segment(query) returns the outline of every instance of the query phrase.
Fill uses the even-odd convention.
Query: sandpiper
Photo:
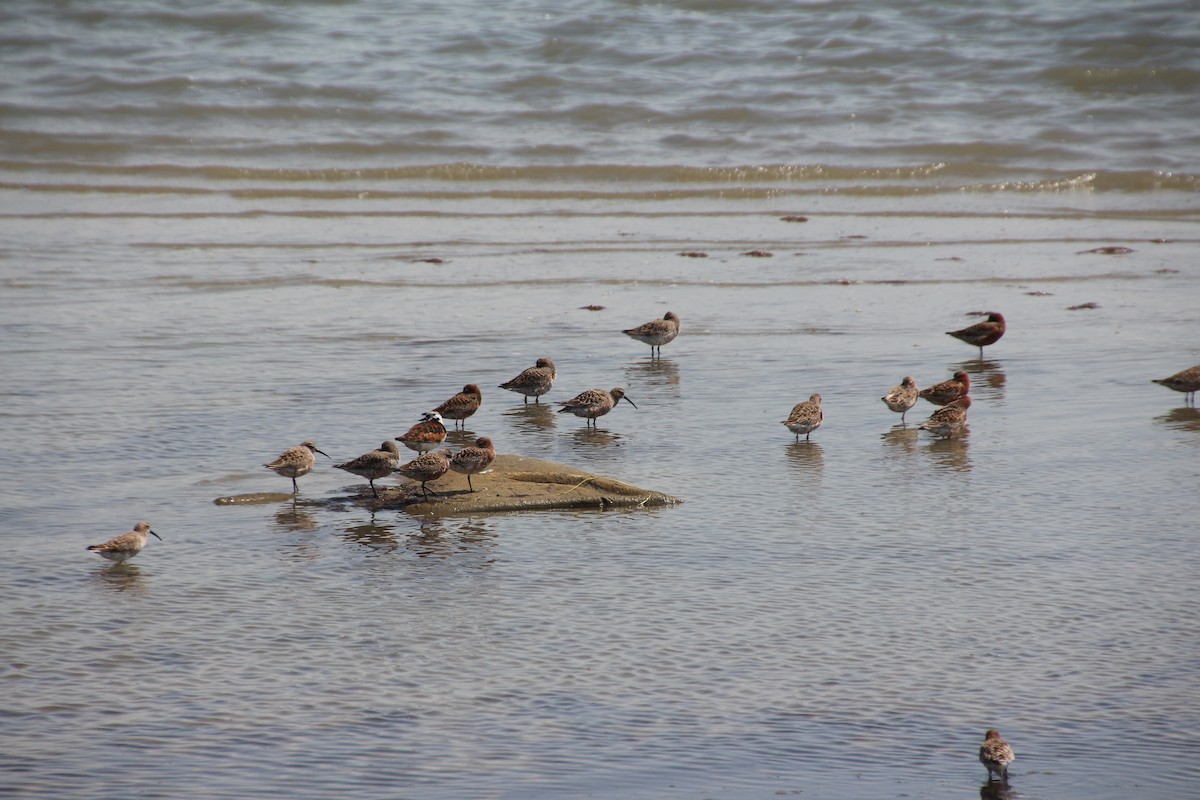
[[[967,372],[960,370],[954,373],[952,379],[938,383],[919,391],[919,396],[936,405],[945,405],[969,393],[970,385],[970,378]]]
[[[434,450],[442,444],[446,438],[446,430],[442,421],[441,414],[436,411],[430,411],[423,414],[422,421],[414,425],[405,433],[394,438],[410,449],[423,453]]]
[[[1190,403],[1195,406],[1195,393],[1200,390],[1200,365],[1196,365],[1163,379],[1156,379],[1152,381],[1175,391],[1185,393],[1185,405]]]
[[[968,344],[979,347],[980,359],[983,359],[983,347],[997,342],[1006,332],[1006,323],[1003,315],[998,312],[986,312],[987,320],[956,331],[950,331],[946,333]]]
[[[524,403],[528,401],[529,396],[535,397],[535,402],[540,402],[540,396],[549,392],[556,377],[556,369],[554,363],[548,358],[538,358],[534,366],[526,369],[512,379],[500,385],[499,388],[506,389],[524,395]]]
[[[470,491],[474,493],[471,476],[485,470],[492,462],[497,455],[490,437],[483,436],[476,438],[474,447],[466,447],[455,453],[450,462],[450,470],[467,475]]]
[[[121,563],[139,554],[148,541],[148,535],[153,535],[161,541],[161,537],[150,528],[150,524],[145,521],[138,521],[132,531],[116,536],[101,544],[87,546],[87,550],[94,552],[108,560]]]
[[[440,413],[444,419],[455,420],[455,428],[459,427],[459,423],[476,413],[482,403],[482,392],[477,384],[466,384],[462,390],[432,410]]]
[[[622,399],[637,408],[636,404],[626,396],[623,388],[617,387],[609,391],[597,388],[586,390],[570,400],[563,402],[558,413],[571,413],[578,417],[585,418],[590,426],[595,426],[595,419],[610,412]]]
[[[993,774],[997,775],[1002,782],[1007,783],[1007,770],[1010,763],[1015,760],[1014,752],[1011,746],[1004,740],[996,729],[988,729],[985,734],[985,739],[979,750],[979,759],[988,770],[988,782],[993,781]]]
[[[384,441],[378,449],[360,456],[348,462],[334,465],[338,468],[369,480],[370,488],[375,498],[380,497],[372,481],[389,476],[400,461],[399,449],[394,441]]]
[[[296,478],[309,473],[315,466],[315,453],[320,453],[330,459],[327,454],[320,450],[312,440],[306,440],[300,445],[286,449],[277,459],[262,466],[272,470],[281,476],[291,478],[293,483],[293,494],[298,493]]]
[[[436,480],[446,474],[450,467],[451,451],[444,449],[423,453],[413,460],[396,468],[396,472],[412,480],[420,482],[423,498],[427,498],[426,483]]]
[[[936,410],[919,428],[930,431],[936,435],[949,438],[963,431],[967,421],[967,411],[972,403],[969,395],[965,395]]]
[[[902,380],[900,385],[894,387],[881,399],[892,412],[902,413],[902,425],[905,421],[906,412],[916,404],[919,396],[919,391],[914,378],[906,375]]]
[[[793,408],[788,418],[782,422],[788,429],[796,435],[796,441],[798,442],[800,434],[804,434],[807,442],[812,431],[820,427],[823,421],[823,411],[821,407],[821,394],[813,393],[808,400],[798,403]]]
[[[622,330],[625,334],[631,337],[651,346],[652,357],[657,347],[658,355],[661,355],[661,346],[674,340],[680,331],[680,321],[678,316],[673,312],[668,311],[663,318],[650,321],[633,328]]]

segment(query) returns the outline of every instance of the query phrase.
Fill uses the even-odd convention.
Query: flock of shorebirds
[[[481,407],[482,394],[477,384],[467,384],[464,389],[427,413],[406,432],[371,452],[335,466],[367,480],[374,497],[379,496],[373,481],[398,473],[420,484],[422,497],[427,497],[427,484],[453,471],[466,475],[470,492],[475,492],[471,477],[485,471],[497,455],[491,438],[482,436],[456,453],[441,447],[447,436],[446,419],[459,425]],[[952,378],[920,390],[912,376],[906,376],[881,399],[891,411],[901,414],[901,424],[921,397],[940,407],[918,427],[943,437],[952,437],[964,431],[971,402],[969,374],[958,370]],[[560,404],[559,413],[571,413],[594,426],[596,419],[609,413],[622,400],[635,406],[620,386],[609,390],[591,388]],[[498,387],[523,395],[525,404],[533,397],[535,403],[550,390],[558,373],[550,358],[539,358],[535,364]],[[313,470],[317,453],[330,457],[309,440],[287,450],[263,466],[292,481],[294,494],[298,493],[297,479]],[[133,530],[86,549],[119,564],[139,554],[151,534],[161,540],[146,521],[140,521]],[[978,348],[982,359],[983,348],[999,341],[1006,333],[1006,321],[999,312],[974,312],[987,319],[947,334]],[[993,729],[987,730],[978,757],[987,770],[989,784],[994,778],[1006,783],[1008,766],[1014,759],[1013,748]],[[622,332],[650,346],[652,355],[661,354],[661,347],[678,337],[681,321],[675,312]],[[797,404],[783,423],[795,436],[808,438],[822,423],[821,395],[814,393],[808,400]],[[1154,382],[1186,395],[1184,403],[1194,405],[1196,392],[1200,389],[1200,364]],[[398,442],[419,454],[411,461],[402,465]]]
[[[482,435],[456,453],[441,447],[447,436],[446,419],[458,424],[472,416],[482,405],[482,392],[476,384],[467,384],[464,389],[427,413],[406,432],[373,451],[334,466],[368,480],[373,496],[379,497],[374,481],[396,473],[420,484],[423,499],[428,497],[427,484],[452,471],[466,475],[470,492],[474,492],[472,476],[486,471],[497,455],[491,438]],[[881,399],[891,411],[901,414],[901,424],[905,426],[905,415],[922,398],[940,407],[917,427],[943,437],[953,437],[964,431],[971,402],[969,374],[958,370],[950,379],[920,390],[912,376],[906,376]],[[591,388],[560,404],[559,413],[570,413],[585,419],[588,426],[614,409],[622,400],[637,407],[620,386],[609,390]],[[263,467],[292,480],[293,494],[298,494],[297,479],[315,468],[315,453],[327,456],[311,439],[286,450]],[[538,401],[550,390],[558,374],[551,358],[539,358],[536,363],[499,387]],[[86,549],[119,564],[139,554],[151,535],[162,540],[143,520],[133,530]],[[1006,333],[1006,321],[999,312],[971,312],[987,319],[947,334],[978,348],[983,358],[983,348],[999,341]],[[673,341],[680,332],[680,318],[672,311],[662,317],[622,332],[650,346],[652,355],[661,355],[661,347]],[[804,434],[806,442],[823,421],[820,394],[813,393],[808,400],[796,404],[783,423],[797,438]],[[1153,382],[1185,394],[1185,404],[1195,405],[1195,393],[1200,390],[1200,364]],[[419,454],[409,462],[402,464],[397,441]]]

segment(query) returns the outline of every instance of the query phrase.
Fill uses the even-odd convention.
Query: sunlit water
[[[1195,174],[1196,17],[1171,4],[1016,4],[994,12],[933,3],[870,13],[845,4],[722,3],[382,7],[319,2],[210,7],[6,4],[0,100],[0,393],[5,446],[0,617],[0,787],[17,797],[978,797],[985,773],[974,754],[988,726],[1014,742],[1013,798],[1188,798],[1200,777],[1190,747],[1200,722],[1196,521],[1200,413],[1151,380],[1200,362]],[[503,451],[551,459],[682,497],[681,506],[656,510],[425,518],[353,504],[361,482],[321,460],[293,503],[217,507],[215,497],[291,488],[259,465],[307,437],[340,462],[398,434],[469,381],[484,387],[484,406],[467,426]],[[974,378],[969,435],[943,442],[914,429],[934,408],[922,400],[903,429],[878,398],[908,373],[927,386],[963,368]],[[587,432],[583,421],[494,388],[545,355],[560,374],[549,401],[620,384],[632,398]],[[146,518],[164,538],[118,569],[83,549]],[[1010,332],[983,355],[944,334],[993,308],[1008,316]],[[619,331],[673,309],[684,331],[658,358]],[[820,391],[827,419],[806,444],[779,424],[794,403]]]

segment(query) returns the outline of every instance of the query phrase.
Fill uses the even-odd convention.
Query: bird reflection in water
[[[626,385],[632,384],[638,386],[651,385],[649,386],[677,387],[680,382],[679,366],[673,359],[658,357],[654,357],[634,362],[625,368],[625,373],[627,377]]]
[[[378,524],[373,513],[369,521],[349,526],[344,529],[346,541],[376,550],[389,550],[397,548],[399,543],[395,534],[395,526],[390,524]]]
[[[473,446],[478,435],[474,431],[470,431],[465,429],[448,430],[445,442],[447,445],[452,444],[459,447]]]
[[[814,441],[801,440],[791,442],[786,445],[786,454],[790,465],[809,474],[821,477],[824,467],[822,446]]]
[[[280,508],[274,516],[276,530],[291,532],[298,532],[314,530],[318,525],[317,521],[306,509],[307,504],[292,502]]]
[[[916,426],[902,425],[898,424],[883,434],[881,438],[886,446],[895,450],[910,453],[916,452],[920,431]]]
[[[144,594],[147,590],[146,581],[138,565],[129,563],[119,563],[99,569],[94,573],[93,578],[100,586],[107,590],[119,593]]]
[[[952,369],[966,371],[971,378],[971,395],[977,399],[982,399],[996,405],[1003,405],[1005,401],[1005,391],[1007,378],[1000,361],[988,360],[979,360],[965,361]]]
[[[934,438],[925,449],[934,460],[938,468],[948,471],[963,472],[968,472],[973,468],[969,458],[968,441],[969,428],[964,428],[961,434],[945,438]]]
[[[1164,414],[1154,418],[1155,422],[1177,430],[1194,433],[1200,433],[1200,408],[1183,406],[1174,408]]]
[[[584,427],[573,431],[573,440],[575,444],[596,447],[606,447],[618,444],[621,436],[604,429]]]
[[[454,557],[487,555],[488,546],[494,541],[494,534],[484,521],[432,519],[422,522],[420,530],[410,535],[404,542],[406,548],[420,558],[450,559]],[[485,565],[490,565],[493,560],[490,556],[481,561]]]
[[[980,796],[981,800],[1011,800],[1015,797],[1009,785],[999,781],[990,781],[980,785]]]
[[[503,412],[503,416],[513,423],[518,430],[534,433],[552,430],[556,427],[556,415],[552,407],[548,404],[528,404],[515,407]]]

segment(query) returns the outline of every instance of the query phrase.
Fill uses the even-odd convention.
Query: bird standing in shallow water
[[[450,467],[451,451],[444,449],[423,453],[413,460],[396,468],[397,472],[412,480],[420,482],[423,499],[427,497],[426,484],[445,475]]]
[[[972,403],[969,395],[964,395],[933,412],[929,419],[922,423],[918,428],[930,431],[936,435],[948,438],[961,433],[967,423],[967,411]]]
[[[394,438],[408,448],[422,453],[431,451],[440,446],[446,438],[446,431],[440,413],[433,411],[423,413],[422,421],[414,425],[406,433]]]
[[[900,385],[894,387],[881,399],[892,412],[902,413],[902,424],[905,422],[905,413],[917,403],[919,392],[915,379],[910,376],[905,376]]]
[[[812,431],[820,427],[823,421],[823,411],[821,407],[821,396],[815,393],[810,396],[809,400],[798,403],[793,408],[788,418],[781,422],[792,432],[796,435],[796,441],[798,442],[800,434],[804,434],[808,442]]]
[[[987,320],[975,324],[959,330],[946,333],[968,344],[979,347],[980,359],[983,359],[983,347],[993,344],[999,340],[1006,332],[1006,323],[1003,315],[998,312],[987,312]]]
[[[988,782],[993,781],[993,773],[997,775],[1002,782],[1007,783],[1007,766],[1016,759],[1012,747],[1004,740],[996,729],[988,729],[985,734],[985,739],[979,750],[979,759],[988,770]]]
[[[377,450],[360,456],[348,462],[334,465],[335,467],[367,479],[374,497],[380,497],[372,481],[389,476],[399,462],[399,450],[394,441],[384,441]]]
[[[283,477],[291,477],[293,484],[293,494],[299,493],[296,478],[309,473],[315,466],[315,453],[320,453],[330,459],[327,454],[317,448],[316,444],[311,440],[307,440],[300,445],[286,449],[276,460],[263,465]]]
[[[495,458],[496,454],[492,440],[488,437],[484,436],[476,438],[474,447],[466,447],[455,453],[451,460],[450,465],[451,470],[467,476],[470,491],[474,492],[471,476],[479,473],[486,469]]]
[[[475,384],[466,384],[462,390],[432,410],[440,414],[443,418],[455,421],[455,428],[459,427],[459,422],[463,421],[471,416],[481,407],[482,395],[480,388]]]
[[[540,402],[540,396],[548,393],[556,377],[556,367],[550,358],[539,358],[534,366],[526,369],[512,379],[498,386],[523,395],[526,404],[529,396],[535,396],[535,402]]]
[[[87,550],[94,552],[108,560],[120,563],[124,562],[141,552],[148,540],[148,535],[153,535],[161,541],[161,537],[150,528],[150,524],[145,521],[138,521],[132,531],[116,536],[101,544],[88,546]]]
[[[952,379],[938,383],[919,391],[919,396],[936,405],[945,405],[969,393],[970,385],[970,378],[967,372],[960,370],[954,373]]]
[[[680,321],[678,316],[673,312],[668,311],[663,318],[650,321],[633,328],[622,330],[625,334],[651,346],[652,357],[656,350],[661,357],[661,346],[671,342],[680,332]]]
[[[1163,379],[1154,379],[1153,382],[1175,391],[1185,393],[1185,404],[1195,405],[1195,393],[1200,390],[1200,365],[1196,365]]]
[[[586,390],[570,400],[563,403],[558,413],[571,413],[578,417],[587,418],[589,426],[595,426],[595,419],[610,412],[622,399],[637,408],[636,404],[625,396],[624,388],[616,387],[609,391],[597,388]]]

